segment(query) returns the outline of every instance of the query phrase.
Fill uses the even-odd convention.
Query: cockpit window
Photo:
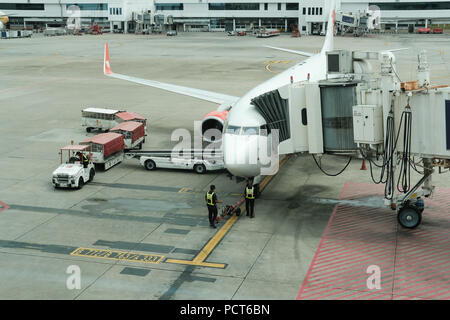
[[[257,127],[243,127],[243,129],[242,134],[245,135],[258,135],[259,133],[259,128]]]
[[[241,127],[237,126],[233,126],[231,125],[227,127],[226,132],[226,133],[230,134],[234,134],[238,135],[240,133],[241,129]]]

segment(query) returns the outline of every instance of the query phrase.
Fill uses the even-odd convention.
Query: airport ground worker
[[[78,152],[75,154],[79,157],[80,163],[85,167],[83,168],[87,168],[88,166],[89,161],[87,157],[84,153]]]
[[[255,192],[255,188],[253,184],[252,180],[248,180],[244,193],[246,206],[246,216],[250,216],[250,218],[254,218],[254,212]]]
[[[210,225],[212,228],[216,228],[215,224],[218,213],[217,207],[216,204],[219,203],[223,203],[223,201],[217,199],[217,196],[215,192],[215,186],[211,184],[210,189],[207,193],[206,192],[205,199],[208,210]]]

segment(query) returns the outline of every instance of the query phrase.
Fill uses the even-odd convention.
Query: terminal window
[[[7,10],[44,10],[44,4],[32,3],[0,3],[0,9]]]
[[[208,6],[209,10],[259,10],[260,8],[260,4],[258,3],[209,3]],[[265,6],[267,5],[266,3]]]
[[[391,3],[375,2],[370,2],[369,5],[370,7],[371,5],[378,6],[382,10],[440,10],[450,10],[450,1],[444,1],[440,2],[432,1],[425,1],[421,2],[405,2],[397,3],[389,2]]]
[[[286,10],[299,10],[299,4],[298,2],[296,3],[286,3]]]
[[[67,9],[71,6],[76,6],[81,10],[101,11],[109,9],[108,8],[108,5],[104,3],[85,3],[81,4],[75,3],[73,4],[66,4],[66,9]]]
[[[113,15],[121,15],[122,13],[122,9],[120,8],[110,8],[110,14]]]
[[[164,11],[165,10],[184,10],[184,8],[183,3],[158,3],[160,4],[156,4],[156,10]]]

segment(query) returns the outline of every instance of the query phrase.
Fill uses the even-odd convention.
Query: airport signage
[[[86,248],[80,247],[73,251],[70,255],[75,256],[79,256],[97,258],[115,260],[122,260],[136,262],[148,263],[153,264],[157,264],[163,260],[165,256],[150,254],[144,254],[120,251],[99,249]]]

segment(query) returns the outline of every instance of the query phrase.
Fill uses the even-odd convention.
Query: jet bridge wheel
[[[417,227],[421,222],[422,218],[422,211],[414,207],[408,206],[406,206],[399,210],[397,218],[400,225],[405,228],[412,229]]]

